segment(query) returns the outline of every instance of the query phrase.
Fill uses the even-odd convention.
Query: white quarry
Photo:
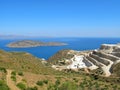
[[[104,76],[108,77],[108,76],[112,75],[111,74],[110,70],[113,64],[116,64],[120,62],[120,44],[102,44],[100,48],[101,49],[97,49],[87,52],[89,51],[84,52],[74,51],[73,50],[68,53],[68,54],[72,54],[74,55],[71,59],[67,60],[69,59],[66,59],[67,62],[72,62],[68,65],[64,65],[62,66],[56,65],[51,66],[57,70],[68,69],[76,70],[79,69],[83,69],[81,68],[86,69],[93,70],[99,68],[101,68],[103,70]]]
[[[73,69],[86,68],[87,67],[83,61],[83,57],[85,57],[83,55],[79,56],[75,55],[72,59],[71,58],[72,64],[68,65],[67,68],[69,69]]]

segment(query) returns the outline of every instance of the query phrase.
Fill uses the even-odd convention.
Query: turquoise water
[[[2,49],[8,51],[18,51],[22,52],[20,51],[28,52],[32,54],[37,57],[42,58],[48,59],[49,57],[53,55],[60,50],[67,49],[81,50],[90,50],[99,48],[101,44],[107,43],[108,44],[115,44],[120,42],[120,38],[33,38],[35,39],[31,38],[33,39],[26,39],[29,40],[34,40],[48,42],[61,42],[69,44],[65,46],[44,46],[40,47],[24,48],[10,48],[6,47],[7,44],[14,41],[18,41],[16,40],[2,40],[1,38],[0,43],[0,49]]]

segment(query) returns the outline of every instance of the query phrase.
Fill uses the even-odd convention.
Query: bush
[[[24,76],[23,72],[18,72],[19,77],[20,76]]]
[[[6,73],[8,71],[4,68],[0,67],[0,71]]]
[[[58,78],[55,83],[56,86],[60,85],[60,80]]]
[[[48,84],[48,80],[44,80],[42,81],[46,84]]]
[[[16,71],[12,71],[11,74],[11,75],[16,76]]]
[[[40,86],[43,86],[43,81],[37,81],[37,83],[36,84]]]
[[[10,90],[10,88],[3,82],[5,81],[0,80],[0,90]]]
[[[16,76],[11,76],[11,79],[16,82]]]
[[[18,83],[17,86],[19,88],[22,90],[26,90],[26,85],[22,83]]]
[[[11,74],[11,79],[16,82],[16,71],[12,71]]]

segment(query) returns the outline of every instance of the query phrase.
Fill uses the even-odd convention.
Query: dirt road
[[[17,88],[14,81],[12,81],[11,76],[11,74],[12,70],[7,70],[7,74],[6,79],[8,87],[12,90],[19,90],[21,89]]]

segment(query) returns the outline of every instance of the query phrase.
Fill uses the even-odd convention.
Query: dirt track
[[[19,90],[16,86],[14,81],[12,81],[11,76],[11,74],[12,70],[7,70],[6,80],[7,82],[8,87],[12,90]]]

